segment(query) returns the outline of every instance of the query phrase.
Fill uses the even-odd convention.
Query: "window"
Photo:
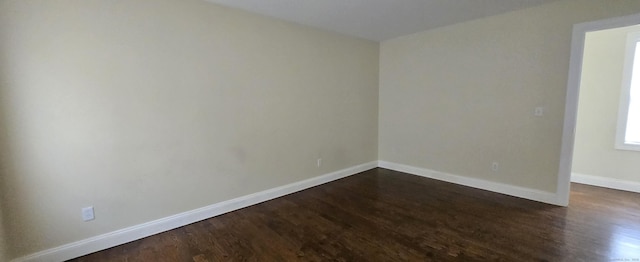
[[[633,150],[640,151],[640,32],[628,34],[627,42],[625,62],[623,74],[623,84],[621,94],[617,133],[616,136],[616,149]]]

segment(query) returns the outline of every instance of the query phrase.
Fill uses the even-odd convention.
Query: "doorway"
[[[578,24],[574,25],[573,34],[568,83],[565,112],[565,116],[560,163],[557,194],[559,203],[565,205],[569,204],[570,184],[572,177],[572,165],[574,157],[574,151],[576,144],[576,132],[578,116],[579,94],[580,92],[583,68],[585,45],[587,34],[593,32],[631,26],[640,24],[640,14]],[[619,84],[614,88],[621,89]],[[611,138],[612,148],[614,138]]]

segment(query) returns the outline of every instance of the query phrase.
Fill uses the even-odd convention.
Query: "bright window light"
[[[623,74],[623,83],[621,92],[619,113],[615,149],[640,151],[640,32],[628,34],[627,39],[626,55]]]
[[[625,144],[631,144],[640,145],[640,43],[636,41],[634,53],[635,53],[633,63],[633,70],[630,87],[629,94],[629,106],[627,114],[626,128],[625,135]]]

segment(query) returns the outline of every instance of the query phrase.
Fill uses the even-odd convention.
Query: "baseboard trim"
[[[378,165],[379,167],[410,174],[429,178],[466,186],[494,192],[517,197],[540,202],[561,206],[564,206],[559,200],[555,193],[548,192],[527,188],[510,185],[472,178],[456,175],[446,173],[428,169],[415,167],[407,165],[383,161],[378,161]]]
[[[596,186],[620,190],[633,192],[640,193],[640,183],[638,182],[604,177],[589,175],[578,173],[571,173],[571,182]]]
[[[12,260],[12,262],[26,262],[63,261],[95,252],[143,238],[190,224],[236,210],[263,202],[336,180],[376,168],[378,163],[374,161],[305,180],[255,193],[171,216],[97,236],[76,242],[39,252]]]

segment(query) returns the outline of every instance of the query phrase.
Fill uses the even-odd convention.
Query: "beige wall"
[[[6,226],[4,216],[8,213],[5,209],[4,204],[4,193],[5,189],[4,184],[4,179],[7,170],[6,167],[6,160],[8,156],[2,148],[6,148],[8,140],[6,137],[6,130],[7,125],[4,124],[4,116],[3,107],[0,103],[0,261],[8,261],[8,237],[5,232]],[[0,88],[2,85],[2,79],[0,76]],[[2,97],[0,91],[0,100]],[[0,62],[2,60],[1,55],[0,57]]]
[[[496,16],[427,31],[386,41],[381,44],[379,144],[379,159],[397,163],[436,170],[443,172],[550,192],[556,192],[572,29],[573,24],[640,12],[640,1],[630,0],[612,1],[590,0],[566,0]],[[546,108],[544,117],[534,117],[534,109],[537,105]],[[490,168],[493,161],[499,162],[499,170],[495,172]]]
[[[3,194],[4,188],[3,179],[6,173],[4,168],[5,166],[3,160],[6,156],[6,155],[2,153],[6,151],[0,149],[0,261],[7,261],[8,259],[7,237],[5,233],[5,226],[4,222],[5,220],[3,216],[6,213],[3,206],[4,199]],[[3,135],[6,134],[6,125],[3,124],[3,116],[2,107],[0,104],[0,148],[3,148],[7,145],[3,143],[8,141]],[[0,79],[0,83],[2,83],[1,78]]]
[[[0,97],[7,140],[2,149],[5,184],[3,188],[6,230],[10,241],[10,254],[13,258],[267,189],[310,178],[377,159],[378,66],[379,44],[300,26],[225,8],[196,0],[83,1],[63,0],[0,1]],[[81,222],[80,209],[89,205],[95,206],[96,221]],[[316,168],[316,158],[323,158],[322,167]]]
[[[626,48],[627,33],[640,31],[640,26],[633,26],[621,28],[587,33],[585,41],[585,46],[579,102],[572,172],[588,175],[640,182],[640,176],[638,172],[640,168],[640,152],[635,151],[615,150],[614,145],[617,126],[618,112]]]
[[[0,261],[4,261],[8,260],[7,253],[7,248],[6,237],[4,231],[3,219],[2,215],[4,211],[3,212],[1,205],[1,201],[0,203]]]

